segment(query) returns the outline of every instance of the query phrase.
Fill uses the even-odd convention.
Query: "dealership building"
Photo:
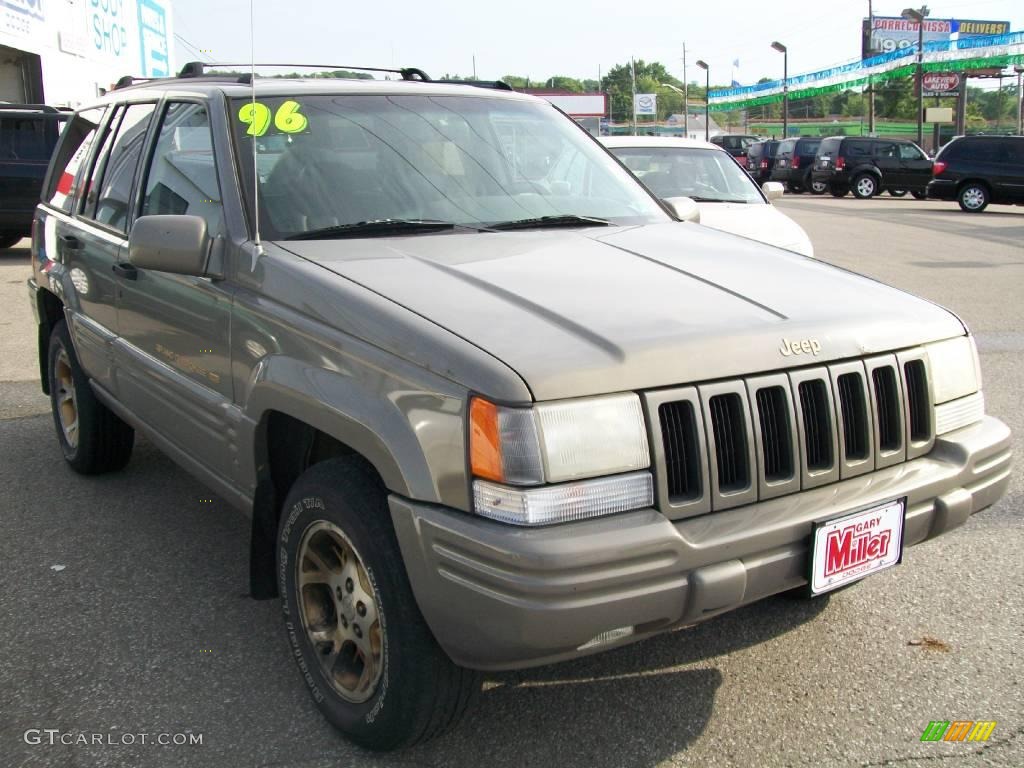
[[[98,95],[126,74],[147,77],[166,76],[173,71],[173,32],[170,0],[0,0],[0,102],[44,103],[56,106],[76,106]]]

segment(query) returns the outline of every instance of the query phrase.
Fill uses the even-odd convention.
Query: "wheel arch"
[[[37,333],[38,352],[41,387],[43,392],[48,395],[50,394],[48,371],[49,342],[53,329],[64,317],[64,303],[55,293],[41,287],[37,289],[35,298],[38,318]]]

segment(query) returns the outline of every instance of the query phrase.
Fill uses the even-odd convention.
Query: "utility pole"
[[[476,80],[477,78],[477,74],[475,58],[475,53],[472,57],[472,59],[473,79]]]
[[[636,94],[636,83],[635,62],[632,56],[631,58],[631,71],[632,93],[632,135],[636,136],[637,134]]]
[[[916,22],[919,26],[917,60],[917,106],[918,110],[917,121],[917,146],[923,146],[924,91],[923,89],[924,29],[925,18],[929,15],[929,8],[925,5],[919,9],[908,8],[903,10],[902,15],[905,19]]]
[[[1018,135],[1024,135],[1024,82],[1021,77],[1024,76],[1024,66],[1018,65],[1013,68],[1017,76],[1017,131]]]
[[[684,135],[689,139],[688,126],[688,81],[687,72],[686,49],[686,44],[684,41],[683,46],[683,80],[684,84],[683,89],[684,132]],[[1020,79],[1020,75],[1018,75],[1018,82]]]
[[[873,83],[869,75],[868,89],[869,93],[868,112],[868,134],[873,137],[876,131],[875,120],[875,95]],[[872,44],[873,38],[873,9],[872,0],[868,0],[869,15],[868,20],[868,53],[870,58],[873,53],[873,48]]]

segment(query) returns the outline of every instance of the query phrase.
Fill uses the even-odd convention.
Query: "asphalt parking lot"
[[[28,250],[0,254],[0,556],[4,585],[0,598],[0,766],[490,766],[873,766],[918,764],[1024,766],[1024,480],[1017,470],[1007,497],[951,534],[907,551],[903,564],[821,601],[772,599],[692,628],[573,663],[489,677],[477,707],[454,733],[408,752],[385,757],[357,750],[324,724],[289,660],[277,603],[247,599],[248,523],[141,439],[127,471],[98,479],[75,476],[62,462],[45,398],[38,391],[34,330],[27,300]],[[806,228],[821,259],[883,280],[945,305],[963,317],[978,337],[988,409],[1011,425],[1020,457],[1024,435],[1024,208],[993,206],[982,215],[963,215],[953,204],[882,197],[867,201],[801,195],[781,200],[780,207]],[[201,733],[201,746],[25,744],[28,728],[90,734]],[[997,720],[987,744],[919,742],[929,720]]]

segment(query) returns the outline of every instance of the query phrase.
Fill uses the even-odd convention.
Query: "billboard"
[[[548,101],[572,117],[604,117],[607,113],[606,95],[602,93],[553,93],[535,89],[526,89],[526,92],[540,97]]]
[[[954,95],[958,92],[961,82],[961,77],[959,73],[935,72],[923,72],[922,82],[925,96],[931,96]]]
[[[862,28],[862,59],[915,46],[918,42],[919,32],[918,23],[899,16],[895,17],[875,16],[871,19],[863,19]],[[924,21],[924,43],[949,41],[954,34],[961,38],[1005,34],[1010,31],[1010,22],[1004,21],[970,20],[929,18]]]
[[[656,94],[638,94],[634,95],[634,115],[657,115],[656,100]]]

